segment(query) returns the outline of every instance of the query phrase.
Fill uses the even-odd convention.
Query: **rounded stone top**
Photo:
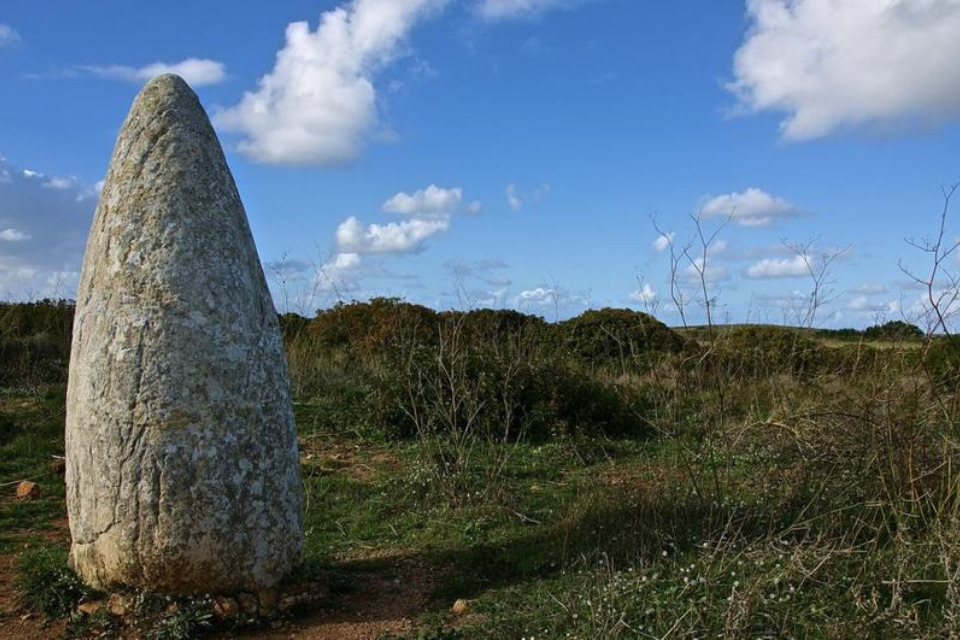
[[[165,74],[156,77],[149,81],[141,90],[135,99],[131,111],[131,116],[146,116],[150,118],[162,118],[167,114],[177,113],[175,120],[208,123],[206,114],[197,96],[187,83],[179,76],[172,74]]]
[[[187,83],[181,76],[170,73],[166,73],[155,77],[148,82],[142,89],[141,94],[151,92],[155,92],[159,94],[167,94],[186,93],[193,96],[193,91]]]

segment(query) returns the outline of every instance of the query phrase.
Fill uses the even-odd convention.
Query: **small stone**
[[[316,599],[313,595],[307,592],[292,594],[280,599],[278,606],[279,611],[283,612],[300,605],[306,604]]]
[[[113,594],[109,596],[107,603],[107,609],[112,616],[119,617],[123,617],[132,612],[134,603],[131,597],[120,594]]]
[[[464,599],[457,599],[453,605],[451,610],[454,615],[460,616],[464,615],[469,612],[470,606],[468,601]]]
[[[38,498],[41,493],[40,487],[36,483],[29,481],[23,481],[16,487],[16,497],[21,500],[34,499]]]
[[[49,467],[51,472],[61,477],[65,475],[66,466],[66,462],[65,458],[61,457],[55,457],[50,463]]]
[[[78,612],[84,615],[92,615],[97,613],[103,608],[104,604],[103,600],[96,600],[82,603],[77,608]]]
[[[276,607],[279,599],[277,591],[267,589],[269,590],[263,590],[257,593],[257,597],[261,608],[272,609]]]
[[[257,599],[254,595],[247,593],[241,593],[237,595],[237,599],[240,609],[244,614],[256,616],[259,610]]]
[[[215,614],[220,620],[230,620],[235,618],[239,615],[241,608],[237,600],[230,597],[216,597],[213,602],[213,606]]]

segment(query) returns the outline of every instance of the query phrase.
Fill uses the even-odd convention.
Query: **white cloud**
[[[369,254],[374,253],[404,253],[420,250],[426,239],[449,228],[449,216],[433,217],[417,217],[397,223],[364,225],[355,217],[351,216],[338,227],[336,234],[337,252],[344,253]]]
[[[506,187],[506,195],[508,204],[513,210],[518,211],[523,208],[528,201],[537,203],[544,199],[551,191],[551,186],[545,183],[536,188],[529,193],[521,193],[517,186],[513,182]]]
[[[445,262],[444,267],[453,277],[457,281],[463,282],[473,277],[486,284],[503,288],[512,284],[510,278],[500,273],[509,268],[507,263],[500,259],[471,261],[455,260]]]
[[[523,203],[517,193],[516,185],[511,183],[507,186],[506,193],[508,203],[511,208],[516,211],[520,210],[523,206]]]
[[[722,266],[715,266],[709,262],[705,262],[702,256],[694,259],[681,273],[682,277],[688,282],[700,283],[701,278],[708,283],[715,283],[726,279],[728,272],[726,268]]]
[[[650,304],[656,300],[658,296],[657,292],[647,283],[644,283],[640,289],[630,294],[629,298],[634,301],[646,304]]]
[[[335,255],[316,271],[315,282],[320,289],[325,291],[334,290],[349,290],[355,285],[362,263],[362,257],[355,253],[340,253]]]
[[[781,259],[764,259],[748,267],[745,274],[747,278],[758,279],[783,278],[805,276],[809,275],[809,269],[813,259],[808,256],[797,255],[791,258]]]
[[[23,41],[20,34],[14,29],[8,25],[0,23],[0,48],[7,46],[10,46],[18,44]]]
[[[0,231],[0,241],[14,242],[18,242],[31,239],[31,236],[13,228],[8,228]]]
[[[43,184],[43,187],[55,189],[69,189],[75,187],[75,179],[71,177],[53,177]]]
[[[659,235],[653,243],[654,249],[659,252],[662,252],[668,249],[671,245],[675,237],[675,232],[669,232],[664,234]]]
[[[104,79],[119,80],[137,83],[146,82],[157,76],[165,74],[175,74],[180,76],[189,84],[195,87],[207,86],[219,83],[226,79],[226,68],[223,63],[207,59],[190,58],[176,63],[157,62],[141,67],[135,67],[119,65],[99,66],[77,66],[76,71],[85,72]]]
[[[379,124],[375,80],[377,73],[403,53],[405,40],[416,24],[432,12],[445,4],[447,0],[353,0],[321,15],[318,28],[312,32],[307,21],[288,24],[285,47],[278,52],[273,70],[261,78],[257,90],[246,93],[238,104],[217,114],[215,121],[224,130],[240,133],[243,137],[238,146],[239,151],[255,161],[285,164],[337,165],[355,159]]]
[[[480,17],[490,20],[501,20],[534,16],[549,10],[570,8],[580,3],[584,0],[480,0],[476,10]]]
[[[752,26],[734,59],[734,81],[727,86],[738,97],[741,108],[748,112],[774,111],[787,114],[781,126],[782,136],[793,141],[822,137],[842,127],[891,126],[910,119],[939,124],[960,117],[960,78],[955,61],[960,58],[960,2],[953,0],[747,0],[747,13]]]
[[[522,291],[517,297],[517,302],[518,306],[526,305],[541,306],[547,306],[553,303],[555,298],[555,293],[553,289],[539,287],[535,289]]]
[[[731,216],[739,225],[748,227],[769,226],[780,220],[801,215],[801,210],[785,199],[773,196],[762,189],[751,187],[742,192],[704,198],[700,211],[705,216]]]
[[[888,289],[887,285],[872,283],[867,283],[856,286],[855,292],[867,295],[874,295],[886,293]]]
[[[50,177],[33,170],[22,170],[0,157],[0,229],[0,297],[18,299],[49,296],[73,297],[87,232],[96,202],[94,193],[74,179]],[[49,183],[55,181],[62,186],[51,189]]]
[[[863,295],[851,297],[846,303],[845,308],[850,311],[859,312],[879,312],[888,308],[887,305],[880,303],[871,303],[867,297]]]
[[[421,214],[451,214],[459,208],[462,202],[463,192],[462,188],[441,188],[431,184],[427,188],[419,190],[411,195],[404,192],[398,193],[383,204],[382,211],[408,215]]]

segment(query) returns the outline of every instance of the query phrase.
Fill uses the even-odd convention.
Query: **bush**
[[[798,330],[784,327],[754,325],[737,327],[727,330],[720,334],[712,358],[714,362],[723,371],[732,375],[744,375],[750,377],[761,377],[777,373],[790,373],[799,375],[816,373],[825,363],[824,348],[816,341],[801,334]]]
[[[625,309],[606,308],[601,310],[589,310],[577,317],[560,323],[558,329],[564,345],[573,354],[589,365],[614,367],[620,370],[648,366],[656,355],[680,353],[686,343],[678,334],[648,314]]]
[[[922,337],[924,333],[920,328],[915,325],[898,320],[885,323],[881,325],[874,325],[864,330],[863,334],[865,338],[879,340],[899,340]]]
[[[940,336],[933,339],[926,354],[926,367],[936,381],[948,387],[957,387],[960,383],[960,336]]]
[[[74,307],[72,301],[56,300],[44,300],[30,303],[0,303],[0,387],[64,383],[66,379],[72,334]]]

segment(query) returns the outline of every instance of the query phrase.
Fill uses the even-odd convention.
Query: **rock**
[[[16,490],[16,498],[22,500],[29,500],[38,498],[41,494],[41,489],[36,483],[29,481],[23,481],[18,484]]]
[[[134,603],[131,597],[121,594],[111,594],[107,601],[107,609],[111,615],[118,617],[124,617],[133,611],[134,607]]]
[[[259,608],[257,600],[254,595],[247,593],[241,593],[237,595],[237,600],[241,610],[245,614],[253,616],[257,616],[259,612]]]
[[[228,597],[216,597],[213,601],[213,606],[214,612],[218,619],[223,620],[230,620],[236,618],[240,613],[240,605],[236,599]]]
[[[279,600],[279,594],[273,589],[260,590],[256,595],[261,608],[275,608]]]
[[[451,609],[451,611],[454,615],[461,616],[466,614],[470,611],[470,606],[468,601],[463,599],[456,600]]]
[[[66,467],[66,463],[65,459],[60,457],[55,457],[50,463],[49,467],[51,472],[57,475],[62,477],[65,473]]]
[[[276,314],[240,198],[216,136],[197,97],[179,77],[168,75],[150,81],[137,97],[119,135],[91,229],[78,289],[70,364],[66,420],[67,500],[72,538],[71,565],[87,584],[100,590],[122,585],[179,595],[256,591],[274,586],[300,561],[302,541],[299,459],[284,351]]]
[[[99,612],[103,608],[104,604],[103,600],[95,600],[93,601],[85,602],[78,605],[77,610],[80,613],[84,615],[93,615]]]

